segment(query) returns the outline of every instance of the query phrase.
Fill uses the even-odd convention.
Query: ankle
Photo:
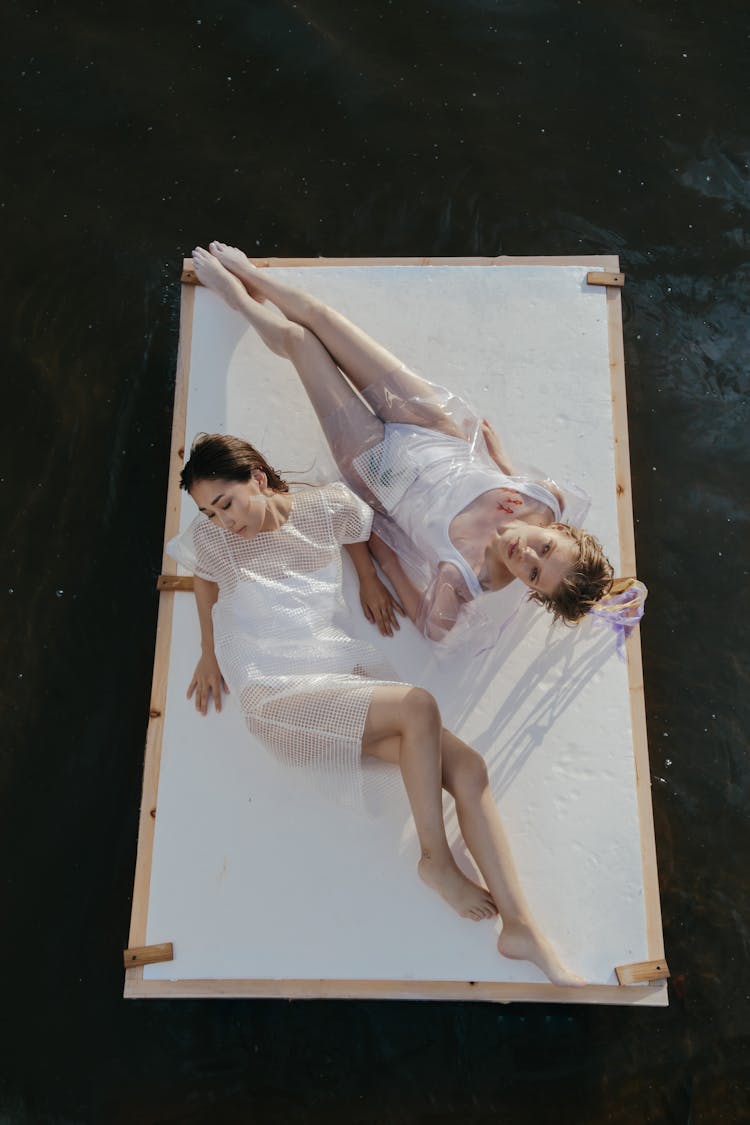
[[[456,865],[450,850],[447,848],[422,848],[418,866],[430,869],[436,871],[441,871],[446,870]]]

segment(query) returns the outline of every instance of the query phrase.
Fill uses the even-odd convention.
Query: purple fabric
[[[617,639],[617,652],[621,660],[625,660],[625,642],[644,614],[644,605],[648,592],[646,587],[641,581],[634,581],[629,587],[620,593],[608,595],[602,599],[589,611],[591,615],[609,626],[615,631]]]

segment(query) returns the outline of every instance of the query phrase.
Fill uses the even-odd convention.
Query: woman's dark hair
[[[197,435],[192,445],[189,457],[180,475],[180,487],[188,493],[196,482],[204,480],[248,481],[254,470],[259,469],[265,473],[269,487],[275,491],[288,492],[288,485],[270,465],[257,449],[242,439],[228,435],[203,433]]]

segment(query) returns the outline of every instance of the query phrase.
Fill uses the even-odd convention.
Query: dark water
[[[3,863],[2,1123],[541,1123],[740,1122],[750,1120],[748,1097],[747,705],[748,251],[749,170],[748,20],[744,4],[455,0],[297,0],[129,3],[33,0],[5,5],[2,213],[3,422],[3,739],[0,774]],[[124,1002],[119,952],[127,941],[164,510],[179,294],[175,281],[183,252],[213,237],[235,240],[262,255],[353,255],[619,252],[627,275],[625,334],[639,566],[652,591],[643,631],[648,719],[667,956],[675,978],[668,1011],[406,1003]]]

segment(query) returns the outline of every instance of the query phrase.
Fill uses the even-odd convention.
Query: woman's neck
[[[260,530],[265,533],[277,530],[287,522],[292,504],[292,495],[288,493],[269,491],[266,496],[266,512],[263,524]]]

